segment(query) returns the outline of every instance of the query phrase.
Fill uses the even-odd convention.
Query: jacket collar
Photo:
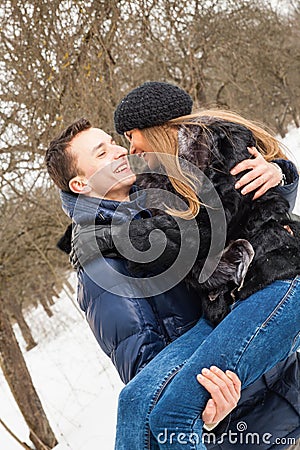
[[[140,192],[135,184],[130,191],[130,200],[125,202],[121,202],[110,200],[102,199],[80,195],[79,196],[64,191],[60,191],[60,196],[62,204],[62,208],[67,215],[76,223],[80,224],[93,223],[97,223],[101,224],[114,222],[115,224],[119,223],[123,223],[134,218],[147,217],[151,217],[151,214],[149,210],[145,209],[146,199],[146,192],[141,191]]]

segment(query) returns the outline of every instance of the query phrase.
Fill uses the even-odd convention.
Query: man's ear
[[[69,187],[72,192],[76,194],[88,194],[90,191],[91,193],[91,188],[88,184],[88,182],[86,178],[82,176],[76,176],[69,181]]]

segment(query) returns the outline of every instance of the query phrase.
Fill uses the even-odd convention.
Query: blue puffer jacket
[[[195,324],[201,315],[200,303],[195,292],[187,289],[185,283],[181,282],[171,289],[163,293],[151,297],[143,298],[143,286],[136,283],[129,276],[123,282],[119,274],[129,275],[125,260],[120,258],[105,258],[96,259],[78,270],[78,301],[81,308],[85,313],[89,325],[103,351],[109,356],[116,367],[123,382],[127,383],[168,344],[181,335]],[[62,192],[61,196],[63,209],[75,223],[84,224],[95,222],[109,224],[114,213],[114,223],[122,223],[133,217],[140,217],[135,212],[141,208],[137,203],[143,202],[144,194],[139,195],[134,201],[122,203],[122,212],[116,210],[120,203],[103,199],[100,204],[98,199],[81,196],[78,200],[74,195]],[[146,216],[151,216],[150,212],[145,211]]]

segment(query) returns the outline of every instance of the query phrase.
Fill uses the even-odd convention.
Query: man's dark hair
[[[70,125],[56,138],[50,142],[50,144],[46,152],[45,161],[49,175],[57,186],[62,190],[67,192],[71,192],[69,185],[69,181],[74,177],[82,174],[77,166],[77,159],[72,152],[67,150],[70,146],[71,140],[79,133],[92,127],[91,123],[86,118],[81,118]]]

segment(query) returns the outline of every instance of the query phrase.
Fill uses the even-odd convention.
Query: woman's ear
[[[90,191],[91,193],[91,188],[88,184],[88,182],[86,178],[81,176],[76,176],[69,181],[69,187],[72,192],[76,194],[88,194]]]

